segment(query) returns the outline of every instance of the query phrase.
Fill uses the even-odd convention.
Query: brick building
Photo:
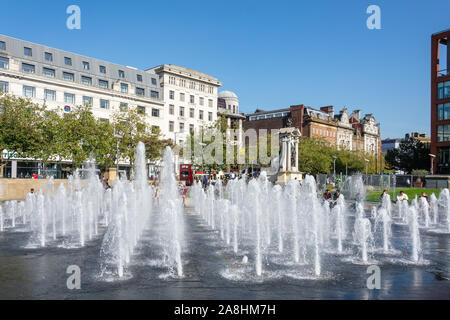
[[[450,35],[450,29],[448,30],[436,33],[431,36],[431,153],[436,155],[435,162],[433,166],[434,173],[446,174],[450,174],[450,72],[449,68],[450,62],[450,53],[448,49],[448,42]],[[446,57],[441,57],[441,53],[446,53]]]
[[[349,115],[347,108],[340,110],[339,114],[335,114],[334,106],[327,106],[316,109],[302,105],[295,105],[288,108],[266,111],[257,109],[254,113],[245,115],[244,130],[251,129],[278,129],[288,127],[297,127],[301,132],[303,137],[308,137],[323,138],[338,149],[363,151],[376,156],[377,162],[377,166],[381,171],[381,160],[382,146],[380,136],[380,128],[372,114],[367,114],[362,118],[360,110],[355,110]]]

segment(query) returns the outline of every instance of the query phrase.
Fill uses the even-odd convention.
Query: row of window
[[[54,68],[43,67],[42,74],[47,77],[56,78],[56,72]],[[26,73],[36,73],[35,65],[26,63],[22,63],[22,71]],[[75,82],[75,74],[71,72],[62,71],[62,76],[63,80]],[[93,81],[92,77],[81,75],[81,83],[84,85],[91,86],[93,85]],[[0,68],[8,69],[9,65],[9,59],[7,58],[0,57]],[[109,89],[109,81],[101,79],[98,79],[98,87]],[[135,94],[141,96],[146,96],[146,91],[144,88],[136,87],[135,90]],[[125,83],[121,83],[120,88],[122,93],[129,93],[129,85]],[[159,91],[150,90],[150,97],[157,99],[159,99]]]
[[[438,99],[445,99],[450,98],[450,81],[444,81],[446,82],[441,82],[437,84],[437,93]]]
[[[312,129],[312,133],[313,135],[317,135],[331,137],[336,137],[336,132],[325,129],[313,127]]]
[[[44,52],[44,60],[48,62],[53,62],[53,53],[48,52]],[[32,48],[26,47],[24,47],[24,55],[29,57],[33,57],[33,53]],[[64,57],[64,64],[68,66],[73,66],[73,62],[71,57]],[[82,66],[83,70],[89,70],[91,69],[90,62],[86,61],[82,61]],[[105,65],[99,65],[99,72],[105,74],[106,74],[107,70]],[[124,79],[125,77],[125,72],[122,70],[118,70],[118,77]],[[6,44],[4,41],[0,41],[0,50],[6,50]],[[139,82],[143,82],[143,78],[141,74],[137,74],[137,79],[135,79]],[[151,78],[152,85],[157,85],[157,83],[156,78]]]
[[[175,122],[173,121],[169,121],[169,132],[174,132],[175,130]],[[181,122],[179,124],[179,133],[184,133],[185,131],[185,124]],[[189,127],[189,132],[192,133],[194,132],[195,128],[193,124],[190,124]],[[202,126],[199,126],[200,130],[202,129]]]
[[[175,100],[175,91],[171,90],[169,92],[169,99],[171,100]],[[185,102],[185,93],[180,93],[179,95],[179,99],[181,102]],[[189,98],[189,103],[194,104],[195,104],[195,97],[194,95],[190,95]],[[202,106],[204,106],[205,101],[204,97],[199,97],[199,104]],[[208,99],[208,105],[209,107],[213,107],[213,101],[212,99]]]
[[[186,88],[188,84],[189,89],[196,89],[204,93],[207,87],[207,92],[210,94],[214,94],[214,87],[210,86],[206,86],[205,84],[200,83],[196,83],[196,82],[191,80],[187,81],[185,80],[187,79],[183,79],[179,78],[178,80],[175,76],[169,76],[169,84],[173,85],[177,85],[181,87],[185,87]]]
[[[290,112],[280,112],[276,113],[272,113],[255,116],[251,116],[249,117],[249,121],[253,121],[267,119],[273,118],[284,117],[289,116]]]
[[[36,98],[36,88],[31,86],[23,86],[23,96],[32,98]],[[47,101],[56,101],[56,90],[44,89],[44,99]],[[75,104],[75,94],[69,93],[64,93],[64,103],[71,104]],[[110,109],[110,101],[105,99],[99,99],[99,107],[103,109]],[[94,106],[93,98],[88,96],[82,96],[82,104],[87,105]],[[8,92],[8,83],[0,81],[0,91]],[[121,101],[119,108],[122,111],[128,111],[128,104]],[[137,106],[138,114],[146,114],[146,106]],[[159,117],[159,110],[153,108],[151,114],[154,117]]]
[[[186,117],[185,108],[185,107],[180,106],[178,115],[181,117]],[[175,115],[175,106],[173,105],[169,105],[169,114],[171,115]],[[195,109],[193,108],[189,108],[189,117],[191,118],[195,118]],[[199,119],[202,120],[204,119],[204,112],[203,110],[199,110]],[[213,121],[213,114],[212,112],[208,112],[208,121]]]

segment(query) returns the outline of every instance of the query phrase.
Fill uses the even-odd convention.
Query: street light
[[[434,162],[434,157],[435,159],[436,155],[430,153],[429,156],[430,156],[431,164],[430,174],[433,175],[434,171],[433,168],[434,170],[433,166]]]
[[[334,160],[333,159],[334,173],[334,178],[336,178],[336,172],[335,165],[337,158],[336,156],[332,156],[332,157]]]
[[[366,185],[368,182],[368,165],[370,160],[369,160],[365,158],[364,159],[366,163]]]

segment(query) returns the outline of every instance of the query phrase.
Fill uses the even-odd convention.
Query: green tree
[[[387,164],[389,169],[397,170],[401,170],[405,172],[410,173],[415,169],[430,170],[429,149],[421,142],[415,139],[410,138],[402,140],[398,149],[392,149],[387,151],[385,158]]]
[[[46,107],[33,103],[28,99],[5,94],[0,95],[0,149],[2,156],[1,166],[3,167],[12,157],[18,155],[25,158],[36,158],[40,156],[44,142],[42,137],[43,114]],[[8,150],[8,154],[2,154],[4,149]]]
[[[299,170],[302,172],[309,173],[315,175],[319,173],[325,173],[329,174],[333,170],[333,166],[332,149],[326,141],[322,138],[302,138],[299,142]]]

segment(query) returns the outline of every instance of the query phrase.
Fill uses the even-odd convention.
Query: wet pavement
[[[17,229],[0,233],[0,299],[177,299],[188,300],[195,299],[220,300],[243,299],[272,299],[279,300],[302,299],[450,299],[450,234],[435,234],[421,230],[422,247],[428,264],[419,266],[408,264],[408,255],[396,256],[375,255],[374,258],[381,271],[381,290],[368,290],[366,283],[369,276],[367,272],[368,265],[354,264],[349,257],[330,254],[322,254],[322,276],[318,279],[303,271],[296,274],[296,270],[311,269],[310,266],[291,265],[271,259],[264,259],[262,280],[253,275],[251,247],[245,248],[236,256],[220,239],[219,235],[205,226],[198,216],[188,213],[186,217],[185,244],[183,258],[184,278],[167,277],[168,272],[160,263],[159,249],[151,228],[145,232],[136,251],[125,280],[108,281],[100,277],[100,265],[99,258],[102,236],[90,242],[83,248],[66,249],[54,246],[41,249],[26,249],[31,234]],[[393,244],[396,249],[407,253],[407,226],[393,225]],[[69,265],[78,265],[81,270],[81,290],[68,290],[66,283],[69,276],[66,272]],[[240,263],[245,252],[249,258],[249,264],[244,266]]]

